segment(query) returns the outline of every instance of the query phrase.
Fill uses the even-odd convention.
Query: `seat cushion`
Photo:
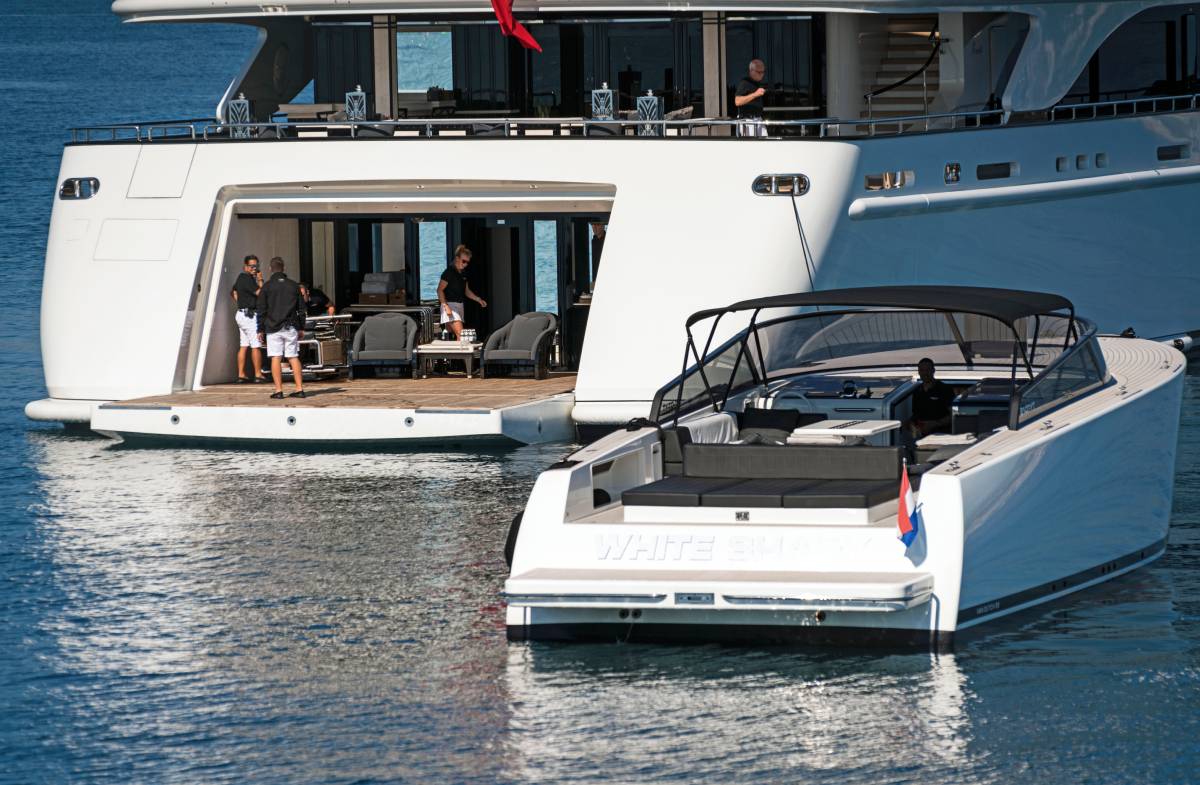
[[[409,351],[403,350],[361,350],[355,356],[354,360],[369,360],[376,361],[380,360],[407,361],[411,359]]]
[[[799,492],[816,483],[811,481],[788,479],[756,479],[743,481],[720,489],[703,492],[701,496],[701,505],[709,507],[781,507],[783,493]]]
[[[739,441],[748,444],[765,444],[784,445],[792,431],[770,428],[744,428],[739,431]]]
[[[868,508],[898,498],[899,492],[899,483],[890,481],[854,480],[833,480],[818,482],[803,488],[790,490],[782,494],[782,507],[787,508]]]
[[[407,350],[409,333],[410,329],[415,329],[415,322],[404,314],[378,314],[367,318],[360,329],[364,331],[362,346],[364,350],[376,351],[383,350]]]
[[[526,350],[504,349],[496,349],[486,353],[486,361],[514,360],[520,360],[531,361],[532,357],[530,351]]]
[[[684,477],[667,477],[661,480],[627,490],[622,495],[622,503],[627,506],[698,506],[702,494],[718,490],[736,482],[732,480]]]
[[[550,317],[539,314],[525,314],[515,317],[509,330],[504,349],[523,350],[527,353],[532,351],[537,337],[550,326]]]
[[[692,444],[683,446],[685,475],[691,477],[716,477],[746,479],[790,478],[795,479],[830,480],[852,479],[857,480],[898,481],[900,468],[900,448],[865,446],[858,447],[799,445],[762,445]]]

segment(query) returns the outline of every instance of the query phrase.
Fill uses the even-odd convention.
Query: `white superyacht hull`
[[[448,211],[485,213],[526,208],[539,189],[569,183],[545,198],[546,209],[568,209],[573,200],[612,202],[603,269],[596,284],[575,394],[576,422],[615,423],[646,414],[656,386],[679,362],[683,341],[674,328],[688,313],[734,299],[837,286],[923,282],[1031,288],[1064,292],[1106,332],[1132,326],[1141,336],[1172,339],[1200,329],[1192,217],[1200,206],[1200,120],[1190,113],[859,139],[742,140],[690,138],[348,139],[80,144],[66,148],[59,177],[96,177],[102,186],[91,200],[55,200],[50,229],[40,323],[48,400],[30,405],[30,417],[85,420],[96,402],[163,394],[229,379],[233,361],[221,340],[232,320],[225,292],[245,248],[232,233],[238,211],[255,202],[318,210],[362,198],[359,188],[392,211],[430,209],[422,188],[439,188],[439,204]],[[812,183],[808,193],[793,199],[752,194],[750,183],[763,173],[800,173]],[[911,170],[912,184],[893,191],[865,191],[866,174]],[[1013,162],[1012,177],[976,182],[977,165]],[[254,246],[259,254],[295,253],[286,237]],[[1188,156],[1162,163],[1155,153],[1163,145],[1184,145]],[[1059,157],[1086,159],[1088,168],[1058,172]],[[962,180],[950,185],[943,182],[947,162],[961,164]],[[812,257],[804,260],[797,216]],[[327,190],[314,201],[310,188]]]
[[[652,480],[657,435],[617,433],[577,454],[580,464],[546,472],[538,481],[521,522],[507,593],[510,597],[507,620],[510,639],[578,639],[679,641],[712,640],[757,645],[788,642],[942,647],[952,643],[955,633],[1116,577],[1158,558],[1166,545],[1184,360],[1174,349],[1144,341],[1100,339],[1113,384],[1050,413],[1042,423],[994,435],[923,475],[919,493],[923,531],[908,550],[896,538],[895,510],[866,522],[835,522],[819,510],[750,511],[740,522],[732,508],[673,508],[674,519],[651,522],[620,520],[618,514],[579,516],[596,466],[612,459],[624,482],[637,481],[639,470]],[[686,513],[725,515],[692,521]]]

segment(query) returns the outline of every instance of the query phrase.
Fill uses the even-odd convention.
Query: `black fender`
[[[511,569],[517,540],[521,523],[523,516],[523,510],[515,515],[509,527],[504,550],[504,555],[507,566]]]

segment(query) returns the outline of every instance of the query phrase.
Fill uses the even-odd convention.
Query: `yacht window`
[[[1160,161],[1168,161],[1183,160],[1189,157],[1190,153],[1188,145],[1170,145],[1157,147],[1157,159]]]
[[[536,310],[542,312],[559,314],[557,283],[558,279],[557,261],[558,259],[557,222],[550,220],[537,220],[533,222],[534,228],[534,265]]]
[[[978,180],[1004,179],[1014,176],[1017,172],[1017,164],[1013,162],[1004,162],[1002,163],[996,163],[982,164],[978,165],[976,175]]]
[[[746,75],[749,61],[754,58],[762,59],[766,66],[764,105],[768,119],[801,119],[823,115],[824,96],[820,80],[815,77],[822,69],[824,33],[818,21],[808,17],[777,18],[760,17],[752,19],[731,19],[726,22],[726,64],[727,114],[737,116],[734,101],[737,83]]]
[[[1166,96],[1193,93],[1197,85],[1197,33],[1193,14],[1167,7],[1144,11],[1117,29],[1103,44],[1092,58],[1064,99],[1062,103],[1082,103],[1123,100],[1145,96]]]
[[[423,95],[432,87],[451,89],[454,85],[452,62],[452,45],[450,30],[415,29],[398,31],[396,38],[397,62],[397,91],[411,92]]]
[[[446,236],[446,223],[441,221],[426,221],[418,224],[419,240],[420,297],[422,301],[436,300],[438,283],[449,262],[449,254]]]
[[[367,24],[316,23],[313,27],[314,58],[313,98],[316,103],[328,103],[343,104],[346,93],[360,86],[368,95],[368,105],[374,105],[374,70],[371,25]]]

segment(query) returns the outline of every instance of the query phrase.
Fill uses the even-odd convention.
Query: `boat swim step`
[[[644,569],[571,569],[537,568],[509,578],[504,592],[508,602],[513,606],[587,608],[618,608],[641,607],[681,609],[893,612],[902,611],[927,603],[933,592],[933,575],[928,573],[868,572],[712,571]]]

